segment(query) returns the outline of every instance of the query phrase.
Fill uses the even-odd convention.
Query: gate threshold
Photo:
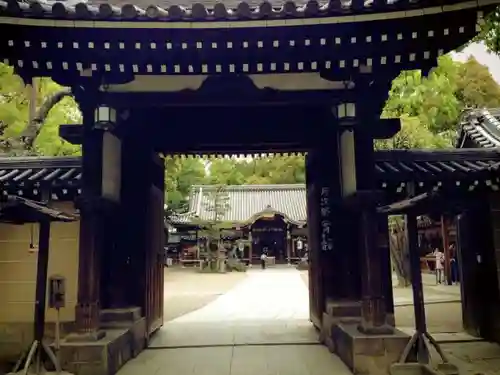
[[[178,345],[180,346],[170,345],[160,346],[148,347],[144,350],[172,349],[180,349],[203,348],[231,347],[248,347],[253,346],[257,347],[262,346],[316,346],[323,345],[318,341],[316,342],[275,342],[253,343],[244,343],[222,344],[214,344],[192,345]]]

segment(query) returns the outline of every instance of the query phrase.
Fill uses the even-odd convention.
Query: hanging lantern
[[[112,129],[115,127],[117,120],[117,114],[116,109],[106,105],[102,105],[97,107],[94,113],[94,128],[103,130],[107,131]]]

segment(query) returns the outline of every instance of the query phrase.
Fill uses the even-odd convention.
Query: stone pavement
[[[190,347],[197,346],[226,345],[304,343],[318,343],[317,333],[309,321],[309,298],[308,291],[301,279],[299,272],[292,268],[275,268],[263,270],[247,270],[247,277],[228,292],[220,296],[212,302],[199,309],[167,322],[163,328],[157,333],[151,342],[150,347]]]
[[[422,273],[422,280],[424,292],[424,300],[426,304],[456,302],[460,302],[461,298],[460,284],[449,285],[439,284],[441,285],[436,285],[434,274]],[[413,297],[411,288],[400,288],[397,287],[393,288],[394,300],[394,306],[402,306],[413,305]],[[393,274],[393,285],[397,286],[397,277]]]
[[[318,344],[312,345],[244,346],[170,349],[148,349],[124,366],[116,375],[238,375],[352,375],[348,368],[335,356],[330,353],[325,347]]]
[[[199,309],[169,321],[154,337],[149,348],[124,366],[117,375],[130,375],[134,374],[149,375],[173,374],[178,375],[190,374],[203,375],[277,375],[281,374],[294,375],[351,375],[350,371],[341,361],[318,342],[318,335],[309,320],[308,290],[302,281],[299,272],[292,268],[278,268],[263,270],[251,270],[247,272],[247,277],[233,288],[210,303]]]

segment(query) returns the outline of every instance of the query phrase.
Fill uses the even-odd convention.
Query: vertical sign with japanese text
[[[330,187],[322,187],[321,190],[320,200],[321,234],[321,251],[332,251],[334,247],[331,233],[332,229],[332,225],[330,213],[331,213],[330,202]]]

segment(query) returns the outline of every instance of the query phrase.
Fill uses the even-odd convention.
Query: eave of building
[[[0,222],[13,224],[36,223],[45,220],[63,222],[69,222],[78,220],[79,216],[74,214],[63,212],[49,207],[42,203],[17,196],[13,195],[7,195],[6,197],[2,197],[0,201]]]
[[[14,195],[27,197],[37,200],[41,200],[43,196],[48,194],[50,199],[55,200],[72,200],[81,193],[81,181],[82,177],[80,157],[4,157],[0,159],[0,190],[3,195]]]
[[[91,20],[96,21],[97,27],[106,22],[113,28],[125,28],[134,23],[152,24],[156,28],[160,27],[171,28],[166,21],[185,23],[186,27],[213,28],[213,25],[203,25],[203,21],[211,21],[211,23],[223,23],[225,28],[258,27],[269,27],[275,25],[284,25],[278,20],[288,20],[287,25],[305,25],[319,23],[315,19],[320,18],[322,23],[364,22],[382,19],[405,18],[440,13],[451,12],[463,9],[474,9],[499,3],[495,0],[485,0],[456,2],[452,0],[445,0],[438,6],[432,6],[433,2],[419,1],[415,3],[399,1],[352,1],[348,2],[336,1],[279,1],[273,0],[255,1],[221,1],[215,4],[211,2],[185,0],[176,2],[144,1],[139,0],[128,4],[118,0],[106,1],[92,0],[88,2],[65,4],[64,2],[48,1],[25,3],[12,0],[0,1],[0,7],[5,13],[15,17],[24,16],[34,19],[69,20],[77,22],[76,27],[95,27]],[[48,20],[47,24],[55,25]],[[226,21],[241,21],[233,23]]]
[[[491,109],[474,109],[465,111],[460,118],[460,126],[459,137],[457,141],[457,148],[466,148],[468,143],[472,143],[475,147],[484,148],[491,148],[500,147],[500,108],[493,108]]]
[[[158,9],[155,5],[146,9],[127,4],[120,9],[107,3],[95,7],[91,4],[79,4],[71,8],[59,1],[51,7],[37,3],[29,4],[0,1],[0,59],[16,68],[19,74],[26,76],[50,76],[63,85],[70,86],[82,76],[98,75],[101,82],[111,85],[124,84],[140,76],[196,76],[210,75],[225,76],[272,74],[319,73],[328,79],[342,81],[361,75],[392,78],[398,71],[412,69],[429,69],[435,65],[437,57],[467,42],[477,33],[476,26],[483,16],[482,8],[496,5],[500,0],[480,0],[473,2],[457,2],[450,0],[435,6],[430,2],[365,2],[368,6],[353,0],[349,9],[340,8],[340,2],[276,3],[248,4],[244,2],[234,6],[237,10],[219,15],[218,10],[225,9],[223,3],[214,7],[214,15],[202,4],[191,4],[192,8],[173,5],[158,18],[149,16]]]

